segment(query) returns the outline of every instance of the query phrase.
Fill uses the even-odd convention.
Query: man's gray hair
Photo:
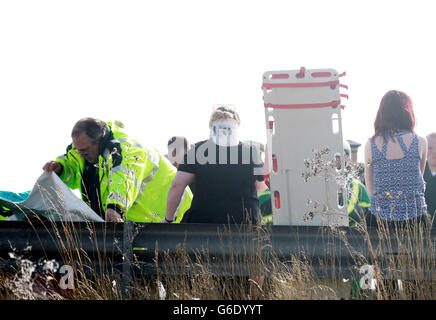
[[[107,126],[105,122],[101,120],[93,118],[81,118],[74,126],[71,135],[73,137],[77,137],[84,133],[88,136],[93,144],[97,143],[99,138],[103,137],[105,133],[106,127]]]

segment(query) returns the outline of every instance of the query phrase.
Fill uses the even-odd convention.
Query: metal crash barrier
[[[399,238],[405,237],[407,233],[388,230],[389,240],[383,239],[375,228],[369,228],[367,233],[348,227],[287,226],[250,227],[238,225],[223,226],[212,224],[145,224],[129,222],[125,223],[87,223],[83,222],[65,223],[3,221],[0,226],[0,265],[2,270],[12,270],[18,266],[17,257],[21,257],[37,263],[54,259],[61,264],[74,265],[82,270],[84,274],[106,274],[119,273],[127,284],[133,277],[161,274],[174,275],[193,272],[198,268],[205,268],[216,275],[249,276],[279,267],[291,267],[297,258],[307,261],[313,273],[312,277],[327,278],[359,278],[364,265],[376,265],[385,277],[396,277],[406,280],[419,278],[430,280],[435,278],[435,249],[433,240],[436,234],[436,228],[428,229],[416,239],[400,241]],[[398,265],[400,270],[391,267],[393,262]],[[404,264],[394,262],[404,259]]]

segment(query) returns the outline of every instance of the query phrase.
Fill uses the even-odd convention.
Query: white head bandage
[[[234,119],[224,119],[218,120],[213,122],[211,128],[210,134],[210,138],[214,141],[215,144],[222,146],[233,146],[238,145],[239,141],[238,136],[238,122]]]

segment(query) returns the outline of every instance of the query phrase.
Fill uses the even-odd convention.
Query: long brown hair
[[[377,136],[382,136],[386,142],[389,137],[393,139],[393,135],[398,132],[405,131],[409,131],[414,132],[415,122],[415,118],[413,110],[413,104],[411,98],[404,92],[396,90],[391,90],[384,95],[381,101],[374,124],[375,133],[372,140]]]

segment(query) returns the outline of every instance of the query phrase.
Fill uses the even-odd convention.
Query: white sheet
[[[19,202],[11,202],[6,206],[11,208],[15,207],[14,211],[17,219],[11,218],[11,220],[22,220],[24,213],[31,211],[43,216],[52,221],[90,221],[103,222],[104,220],[98,215],[83,201],[73,194],[72,190],[65,185],[55,173],[44,172],[37,180],[29,196],[25,201]],[[4,204],[5,199],[1,200]]]

